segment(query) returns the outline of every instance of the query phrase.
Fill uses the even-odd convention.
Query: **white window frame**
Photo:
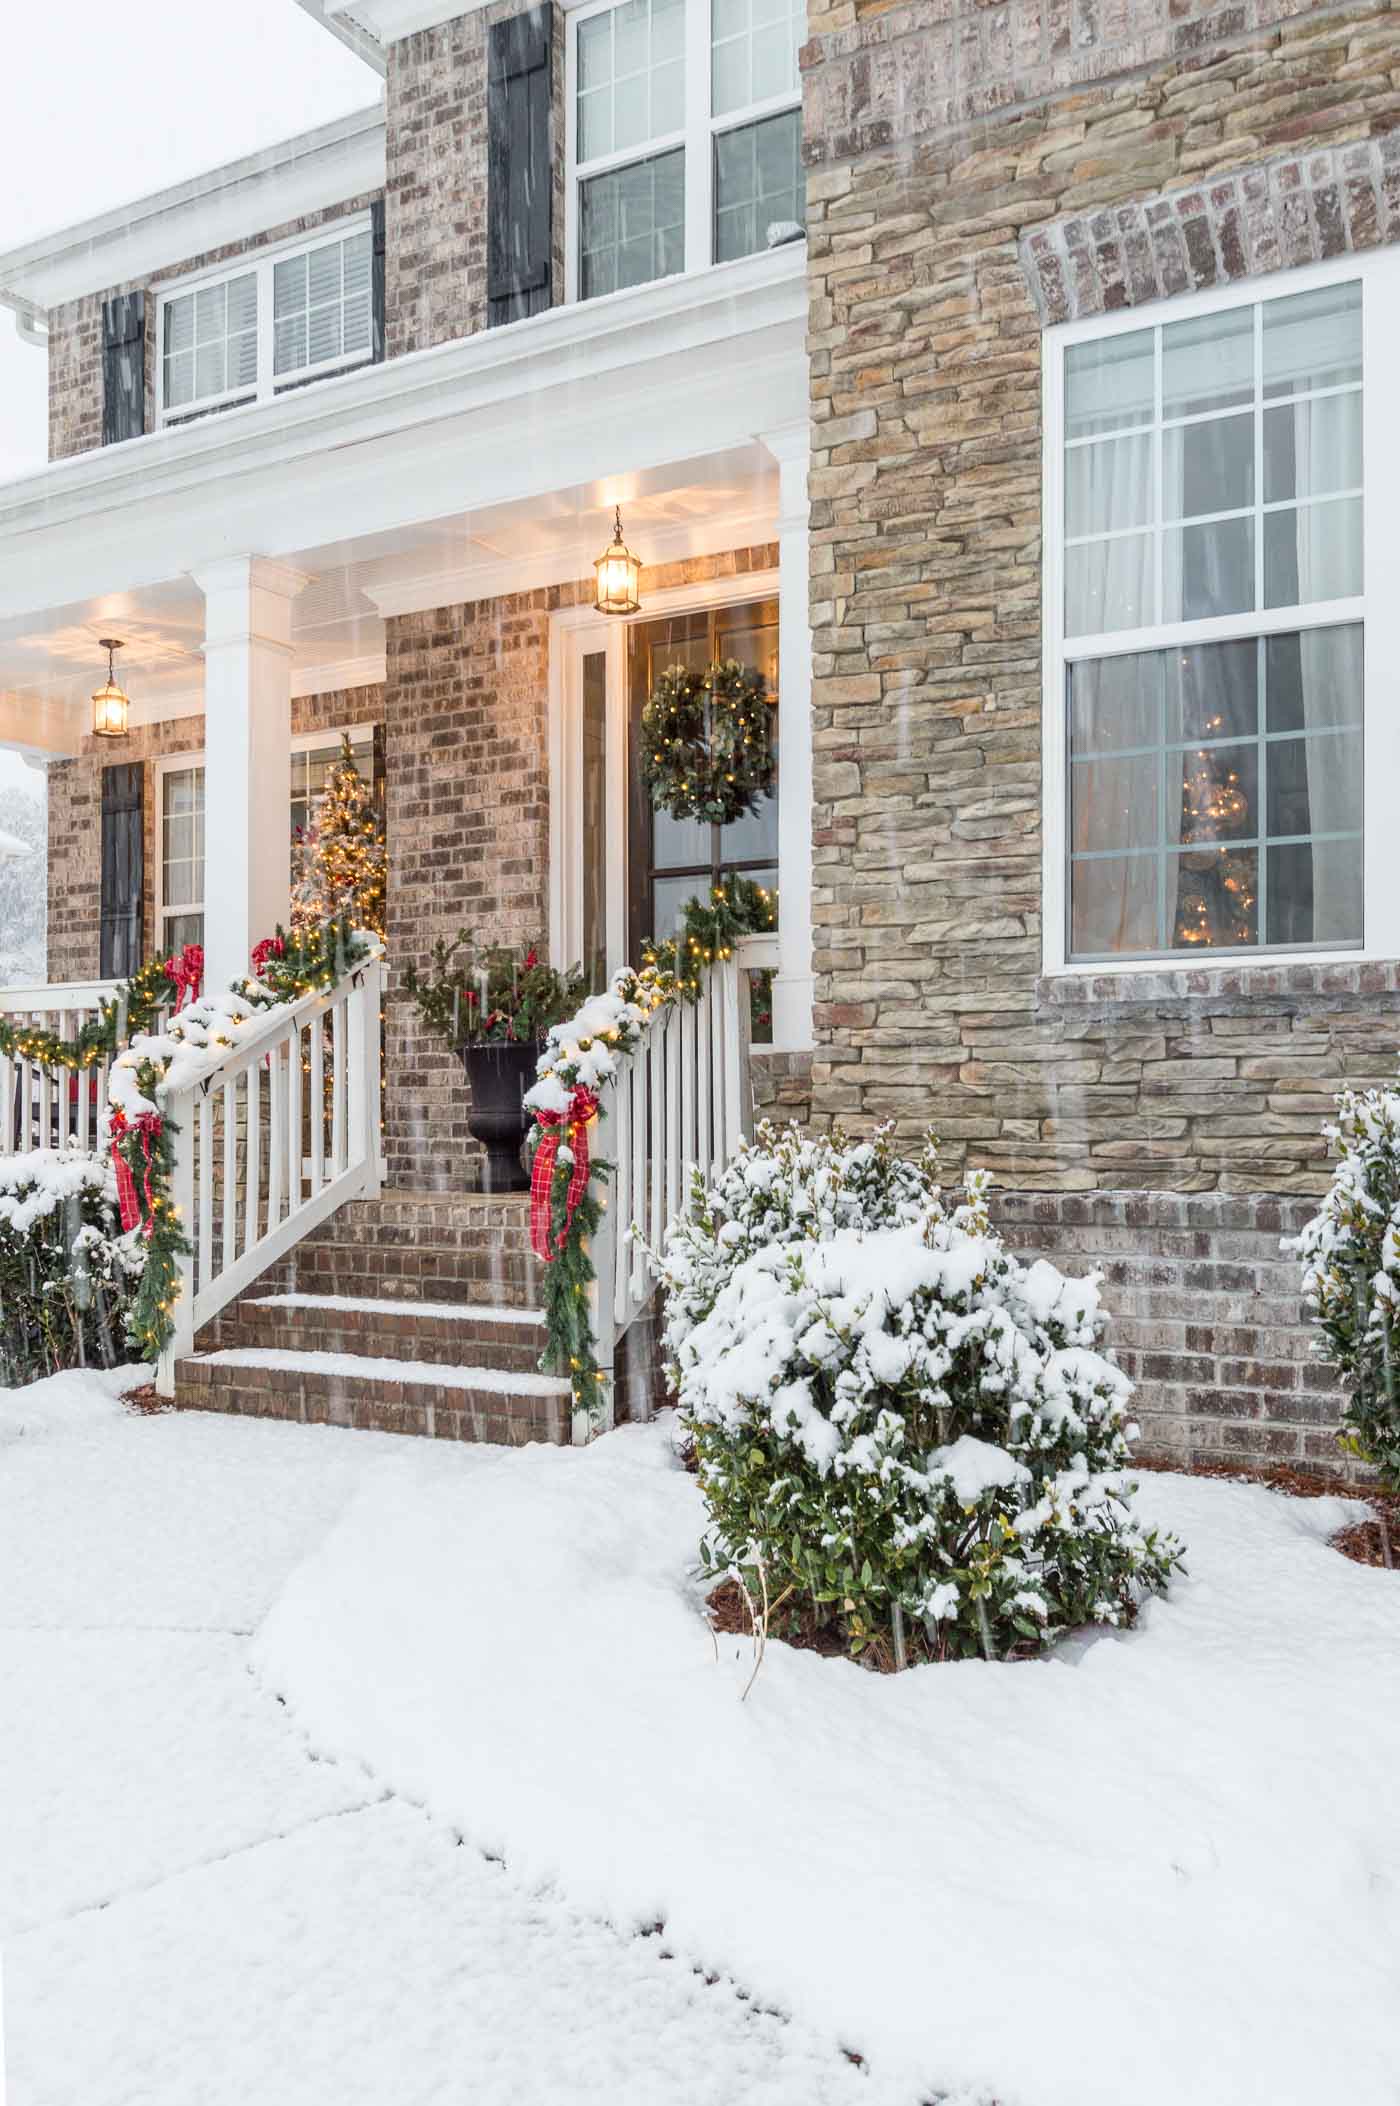
[[[685,0],[685,123],[681,129],[579,165],[577,161],[578,24],[616,9],[624,0],[591,0],[591,4],[571,8],[566,17],[565,113],[566,131],[565,231],[567,300],[580,301],[579,198],[581,181],[682,149],[685,153],[684,263],[681,276],[712,267],[714,259],[714,180],[715,140],[722,134],[755,124],[766,118],[801,110],[801,88],[714,117],[711,113],[711,0]]]
[[[153,924],[157,946],[164,943],[163,931],[166,914],[207,913],[207,863],[201,899],[197,904],[167,906],[164,900],[164,843],[165,781],[169,774],[196,768],[206,768],[205,751],[201,748],[160,757],[158,764],[158,790],[155,820],[155,855]],[[373,740],[374,726],[370,721],[294,734],[289,743],[289,754],[306,753],[337,743],[347,735],[353,744]],[[288,817],[290,822],[290,781],[288,782]],[[207,807],[207,774],[206,770],[206,811]]]
[[[311,236],[301,235],[245,253],[211,270],[196,271],[161,283],[157,289],[155,387],[157,428],[180,424],[233,403],[263,402],[312,380],[373,361],[373,339],[364,351],[341,355],[274,377],[273,273],[276,263],[371,230],[371,215],[365,211],[328,223]],[[252,388],[230,388],[217,395],[166,408],[164,394],[165,309],[170,301],[251,274],[257,278],[257,378]]]
[[[1215,966],[1237,971],[1400,957],[1400,831],[1394,817],[1396,787],[1400,784],[1400,722],[1396,669],[1400,662],[1400,594],[1391,586],[1400,552],[1400,400],[1387,384],[1400,331],[1400,252],[1385,250],[1253,278],[1223,288],[1055,327],[1044,332],[1042,372],[1043,483],[1042,954],[1045,974],[1101,977],[1198,971]],[[1081,961],[1069,957],[1068,669],[1077,661],[1350,623],[1363,624],[1363,943],[1346,949],[1255,946],[1161,953],[1149,958]],[[1349,281],[1359,282],[1362,296],[1363,503],[1363,590],[1357,597],[1067,639],[1064,618],[1064,371],[1066,350],[1074,345]]]

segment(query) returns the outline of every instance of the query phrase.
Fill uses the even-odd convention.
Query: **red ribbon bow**
[[[554,1263],[562,1250],[578,1206],[588,1185],[589,1173],[588,1125],[600,1107],[596,1093],[581,1084],[574,1086],[567,1113],[539,1110],[535,1117],[543,1133],[534,1157],[531,1182],[531,1243],[535,1256],[545,1263]],[[555,1166],[565,1128],[574,1159],[567,1191],[564,1223],[556,1242],[551,1233],[551,1199]]]
[[[201,989],[204,971],[204,952],[200,945],[186,944],[177,958],[173,956],[165,962],[164,970],[167,978],[175,984],[177,991],[175,1011],[181,1010],[187,1002],[197,998]]]
[[[268,960],[272,957],[283,957],[287,948],[284,939],[277,934],[258,941],[251,953],[252,968],[254,977],[259,980],[263,978]]]
[[[127,1232],[140,1223],[147,1241],[153,1235],[155,1210],[151,1168],[155,1145],[164,1127],[160,1112],[144,1112],[131,1121],[118,1106],[110,1111],[111,1154],[117,1185],[122,1231]],[[142,1145],[144,1207],[138,1195],[135,1176],[119,1145],[130,1132],[138,1135]]]

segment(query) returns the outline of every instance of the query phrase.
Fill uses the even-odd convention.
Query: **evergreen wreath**
[[[678,665],[665,670],[641,713],[641,772],[654,809],[680,820],[689,817],[723,825],[753,811],[758,799],[771,789],[775,772],[770,739],[771,704],[762,678],[732,659],[697,672]]]

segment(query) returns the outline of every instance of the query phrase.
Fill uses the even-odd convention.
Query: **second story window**
[[[806,0],[606,0],[569,16],[569,240],[571,293],[582,300],[760,251],[800,229],[804,215],[798,51],[805,32]]]
[[[369,360],[372,355],[372,243],[367,222],[320,240],[245,258],[224,273],[161,293],[158,374],[160,421],[167,426],[213,410],[271,397],[282,389]]]

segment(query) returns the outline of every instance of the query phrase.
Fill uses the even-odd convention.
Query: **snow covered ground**
[[[346,2106],[565,2101],[571,2106],[915,2106],[932,2098],[1019,2106],[1398,2106],[1393,2018],[1400,2000],[1400,1582],[1342,1560],[1323,1540],[1350,1510],[1214,1482],[1145,1478],[1143,1502],[1189,1543],[1190,1576],[1129,1635],[1101,1633],[1040,1664],[940,1666],[885,1680],[774,1644],[747,1702],[748,1645],[706,1634],[688,1576],[699,1506],[660,1429],[629,1429],[585,1452],[473,1450],[213,1417],[125,1418],[92,1378],[68,1378],[0,1401],[0,1904],[11,2106]]]

